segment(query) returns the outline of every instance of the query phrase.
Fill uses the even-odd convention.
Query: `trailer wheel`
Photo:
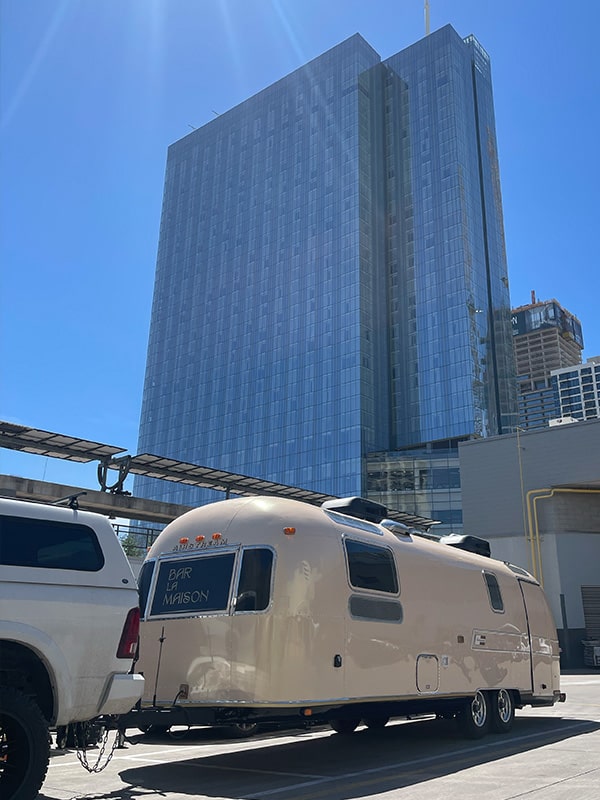
[[[386,726],[389,721],[389,716],[379,716],[378,717],[366,718],[362,720],[369,730],[381,730]]]
[[[330,723],[331,728],[337,733],[345,735],[348,735],[353,733],[360,723],[360,719],[341,719],[337,720],[332,720]]]
[[[474,739],[482,737],[488,732],[490,725],[491,711],[489,697],[485,692],[478,690],[473,698],[466,702],[458,715],[458,721],[459,729],[464,736],[468,738]]]
[[[171,726],[150,724],[138,726],[138,729],[144,734],[155,736],[165,736],[169,731]]]
[[[241,722],[228,725],[226,728],[226,733],[229,738],[246,738],[251,736],[257,732],[259,725],[255,722]]]
[[[48,768],[50,745],[47,722],[36,703],[17,689],[1,687],[0,692],[0,794],[4,800],[31,800],[36,797],[45,777]]]
[[[515,715],[515,705],[512,693],[508,690],[504,689],[500,689],[492,694],[491,713],[491,726],[494,731],[498,733],[506,733],[510,731],[513,726]]]

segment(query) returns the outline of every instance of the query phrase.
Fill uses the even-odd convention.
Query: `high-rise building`
[[[561,416],[559,398],[551,379],[551,371],[581,364],[583,345],[582,327],[578,319],[555,300],[538,301],[533,291],[531,303],[514,309],[512,315],[513,337],[517,372],[519,415],[519,426],[524,429],[532,429],[547,426],[550,420]]]
[[[154,453],[337,495],[378,494],[368,487],[368,454],[376,454],[379,467],[398,458],[419,459],[418,478],[430,487],[442,468],[449,472],[446,489],[456,491],[457,442],[470,437],[500,434],[514,429],[517,409],[509,298],[489,57],[473,36],[463,39],[449,25],[384,61],[358,33],[169,147],[138,451]],[[155,485],[138,478],[135,491],[175,501],[197,502],[205,495],[172,485]],[[435,497],[430,492],[419,510],[411,508],[415,494],[389,491],[385,499],[406,511],[435,511]]]
[[[595,419],[600,419],[600,356],[588,358],[586,362],[573,366],[551,371],[550,379],[557,399],[559,419],[571,418],[580,421]]]

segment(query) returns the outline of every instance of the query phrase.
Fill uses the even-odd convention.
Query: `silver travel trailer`
[[[126,725],[156,726],[270,722],[329,722],[338,732],[351,732],[361,722],[382,727],[390,717],[429,714],[458,718],[465,734],[476,738],[490,730],[507,731],[512,726],[515,709],[525,705],[548,706],[565,699],[559,688],[559,650],[556,629],[542,589],[535,579],[523,569],[459,548],[483,543],[468,536],[443,544],[388,520],[372,521],[386,514],[382,507],[354,497],[345,508],[319,507],[284,498],[254,497],[222,501],[190,511],[166,526],[150,550],[139,577],[142,615],[138,669],[145,675],[146,693],[140,706],[126,718]]]

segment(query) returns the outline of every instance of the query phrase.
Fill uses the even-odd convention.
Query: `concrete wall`
[[[463,509],[464,531],[490,540],[493,557],[521,565],[541,578],[559,631],[564,666],[579,666],[583,664],[583,648],[580,641],[585,637],[581,585],[600,585],[600,419],[465,443],[459,447]],[[532,494],[527,504],[528,491],[547,490]]]
[[[591,486],[595,481],[595,488],[600,489],[600,419],[558,427],[549,428],[460,443],[459,450],[464,528],[465,532],[476,534],[479,529],[488,535],[517,534],[525,533],[524,502],[528,491],[553,486]]]

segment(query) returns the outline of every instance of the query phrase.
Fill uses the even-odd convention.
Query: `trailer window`
[[[515,574],[530,578],[532,577],[529,572],[528,572],[523,568],[508,562],[504,562]]]
[[[105,563],[103,553],[93,529],[85,525],[22,517],[4,516],[0,518],[0,564],[12,566],[93,572],[101,570]]]
[[[382,536],[383,534],[378,525],[372,523],[363,519],[352,517],[326,509],[324,509],[325,513],[333,522],[370,533]]]
[[[143,564],[138,577],[138,587],[140,611],[142,616],[144,615],[154,569],[155,561],[150,561]]]
[[[496,577],[493,573],[485,572],[483,574],[485,580],[492,609],[497,612],[504,612],[504,607],[503,600],[500,588]]]
[[[210,612],[227,611],[235,557],[234,552],[180,559],[171,559],[160,563],[151,608],[150,616],[155,616],[183,614],[187,615]]]
[[[345,545],[348,564],[350,584],[354,587],[396,594],[398,590],[398,583],[394,561],[391,551],[385,548],[345,538]]]
[[[235,612],[260,611],[268,607],[270,600],[272,567],[273,563],[273,552],[265,548],[252,548],[244,550],[243,554],[235,608]]]

